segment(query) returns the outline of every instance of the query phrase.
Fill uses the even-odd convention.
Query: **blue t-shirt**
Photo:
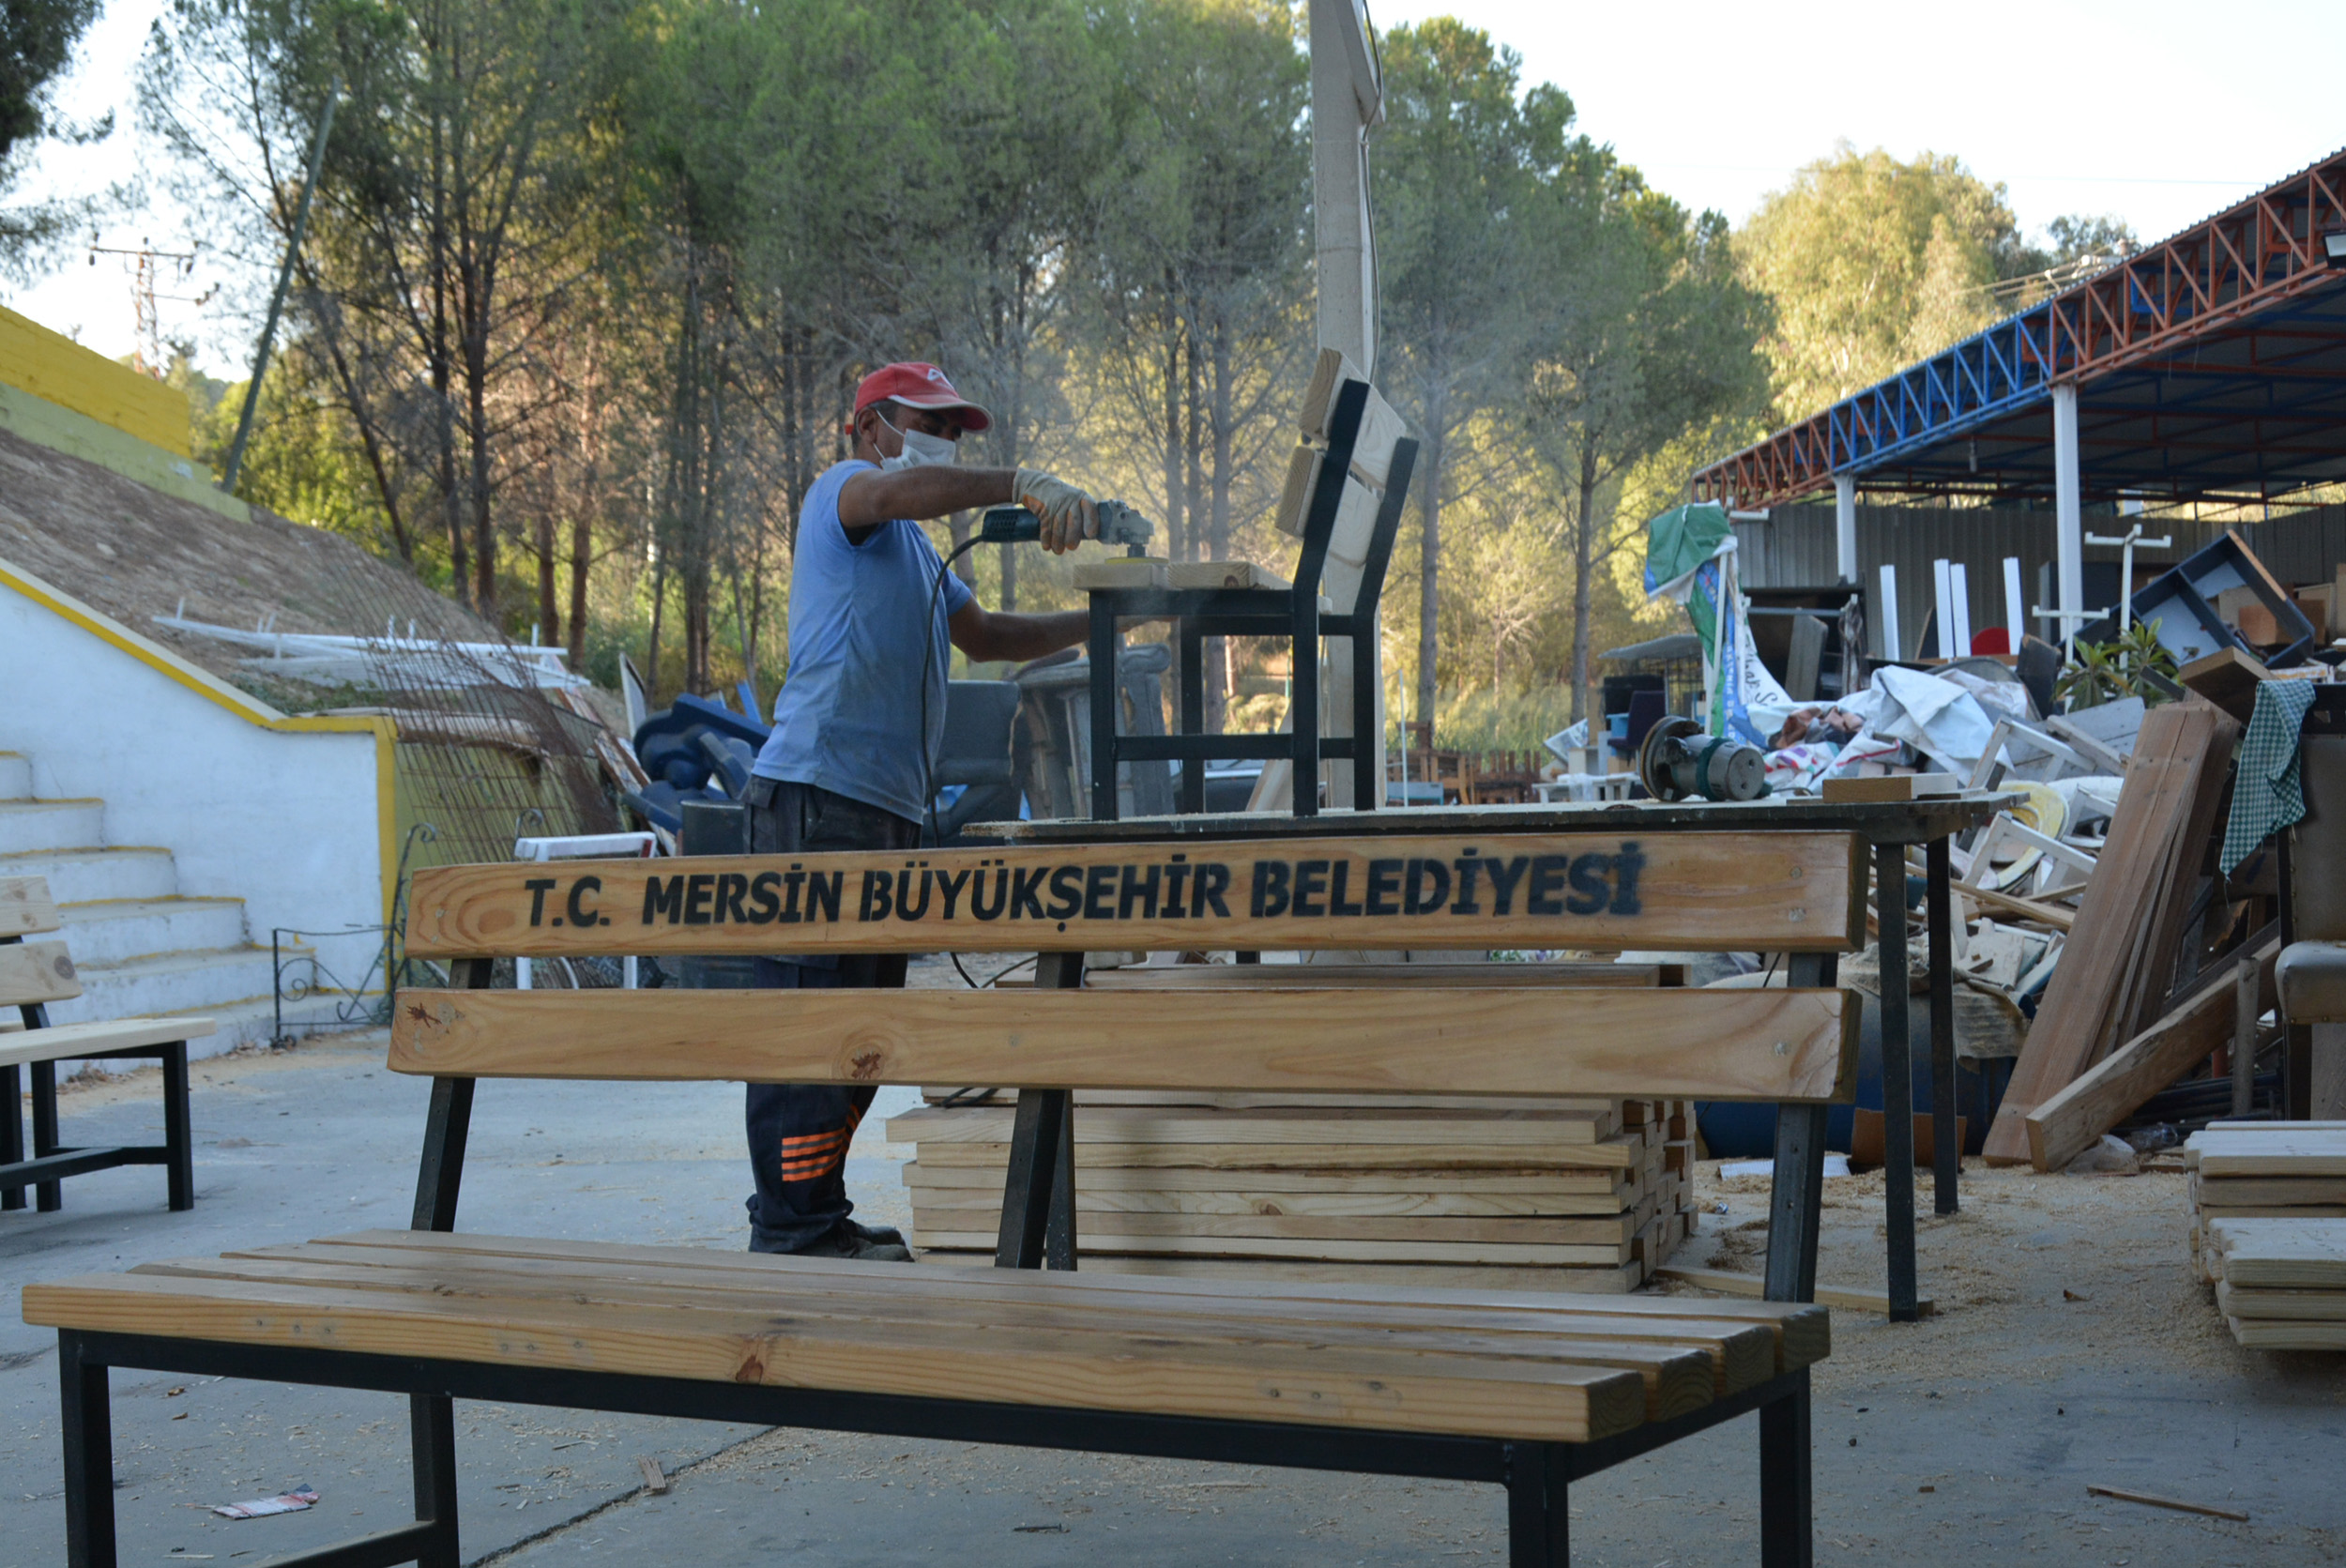
[[[760,777],[820,786],[918,822],[925,818],[925,764],[942,744],[950,661],[947,619],[974,597],[966,583],[948,573],[941,594],[935,589],[942,559],[918,524],[901,519],[881,524],[860,544],[849,543],[837,509],[841,488],[855,473],[878,470],[868,462],[848,459],[830,467],[814,484],[800,516],[789,601],[788,674],[775,703],[774,726],[752,770]],[[920,734],[924,630],[929,641],[926,737]]]

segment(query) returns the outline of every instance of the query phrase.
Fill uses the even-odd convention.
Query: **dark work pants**
[[[751,1220],[751,1250],[771,1254],[796,1252],[821,1241],[853,1211],[843,1179],[849,1140],[872,1104],[876,1089],[869,1086],[748,1084],[745,1124],[756,1191],[745,1201]],[[764,856],[846,850],[914,850],[919,845],[919,825],[887,811],[818,787],[760,779],[747,789],[751,852]],[[903,988],[906,971],[906,955],[854,955],[754,959],[753,984],[773,988]]]

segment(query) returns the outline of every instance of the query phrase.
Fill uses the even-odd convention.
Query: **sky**
[[[2043,0],[1973,23],[1948,8],[1816,0],[1687,0],[1667,6],[1523,0],[1368,0],[1379,29],[1453,14],[1521,53],[1524,83],[1555,82],[1573,97],[1581,127],[1691,208],[1714,207],[1739,222],[1804,163],[1829,154],[1838,139],[1908,159],[1924,150],[1958,155],[1980,177],[2005,185],[2013,210],[2033,234],[2059,215],[2118,216],[2147,242],[2173,232],[2346,145],[2346,97],[2297,66],[2346,59],[2346,4],[2337,0]],[[137,131],[131,95],[137,55],[165,0],[111,0],[88,36],[60,103],[70,117],[115,111],[118,130],[99,147],[45,147],[24,191],[97,189],[131,176],[153,151]],[[130,277],[124,258],[103,255],[0,300],[114,357],[134,348]],[[199,365],[233,380],[250,351],[250,308],[264,284],[202,254],[184,281],[165,272],[161,292],[194,297],[225,282],[211,305],[160,299],[161,336],[194,340]],[[100,244],[185,249],[192,227],[182,211],[159,207],[105,221]]]

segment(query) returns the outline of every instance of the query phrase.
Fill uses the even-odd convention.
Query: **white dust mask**
[[[957,445],[953,441],[913,429],[899,430],[888,422],[884,414],[880,416],[882,423],[901,435],[902,447],[897,456],[881,458],[878,464],[882,471],[891,473],[925,465],[953,465],[957,457]]]

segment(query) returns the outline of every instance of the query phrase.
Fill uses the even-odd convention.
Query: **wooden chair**
[[[1486,831],[1256,841],[444,867],[416,875],[407,951],[452,964],[456,988],[401,992],[388,1066],[434,1080],[411,1225],[25,1286],[25,1320],[59,1330],[69,1561],[96,1568],[114,1563],[109,1367],[280,1379],[411,1395],[418,1518],[305,1561],[460,1561],[452,1399],[470,1398],[1030,1446],[1485,1482],[1507,1489],[1512,1568],[1565,1564],[1571,1483],[1746,1413],[1760,1415],[1761,1562],[1790,1568],[1811,1561],[1809,1367],[1828,1350],[1828,1319],[1813,1298],[1825,1111],[1854,1094],[1856,997],[1832,985],[1835,956],[1864,939],[1864,844],[1849,833],[1520,834]],[[1765,1302],[1136,1277],[1077,1272],[1074,1091],[1206,1087],[1245,1092],[1729,1098],[1779,1104]],[[455,1233],[475,1086],[481,1078],[992,1084],[1020,1088],[993,1271]],[[1118,950],[1754,947],[1792,953],[1788,989],[1702,990],[1524,982],[1528,970],[1348,988],[1343,966],[1319,966],[1313,989],[1196,983],[1157,997],[1082,986],[1085,951]],[[495,957],[927,951],[1041,951],[1033,990],[765,991],[489,990]]]
[[[1325,449],[1300,448],[1282,505],[1282,520],[1299,518],[1302,547],[1293,584],[1224,586],[1222,563],[1182,564],[1150,572],[1145,586],[1123,586],[1114,570],[1093,576],[1089,595],[1092,817],[1110,821],[1120,815],[1115,784],[1118,761],[1181,761],[1180,812],[1204,811],[1204,763],[1225,758],[1292,759],[1294,815],[1318,814],[1318,768],[1324,757],[1367,761],[1378,731],[1379,652],[1376,612],[1418,448],[1391,409],[1365,381],[1344,377],[1307,398],[1305,428],[1324,433]],[[1206,733],[1203,639],[1228,635],[1284,636],[1291,652],[1289,731],[1267,736]],[[1179,732],[1171,735],[1119,734],[1114,702],[1120,620],[1127,617],[1174,617],[1179,653]],[[1324,610],[1320,580],[1344,508],[1374,507],[1375,519],[1359,594],[1350,612]],[[1321,735],[1319,665],[1321,638],[1349,638],[1353,708],[1349,738]],[[1367,811],[1382,806],[1383,783],[1372,766],[1355,767],[1353,809]]]
[[[191,1209],[194,1203],[187,1041],[214,1033],[214,1021],[201,1017],[135,1018],[53,1027],[46,1004],[78,997],[83,989],[63,940],[27,941],[23,938],[59,930],[60,922],[44,878],[0,878],[0,1006],[17,1008],[22,1029],[0,1032],[0,1210],[22,1210],[25,1187],[36,1187],[38,1210],[50,1212],[62,1208],[61,1181],[68,1177],[127,1165],[163,1165],[169,1207],[174,1211]],[[60,1142],[55,1075],[59,1059],[157,1058],[161,1062],[165,1140],[160,1146],[69,1147]],[[21,1071],[30,1071],[33,1133],[31,1158],[24,1151]]]

